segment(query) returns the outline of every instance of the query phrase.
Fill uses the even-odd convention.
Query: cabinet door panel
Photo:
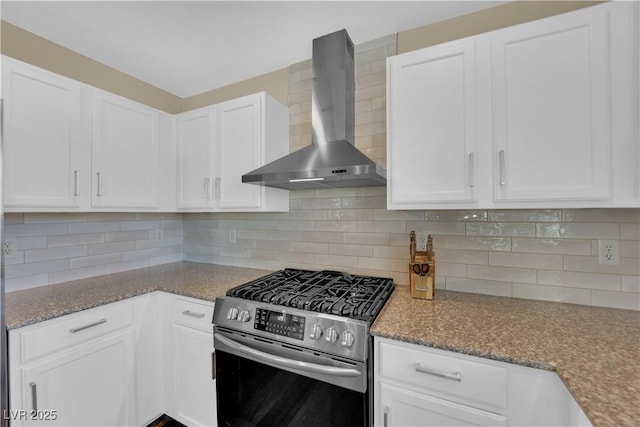
[[[499,31],[492,38],[493,63],[495,92],[495,137],[494,172],[496,200],[605,200],[611,197],[611,166],[609,78],[608,63],[608,9],[597,8],[547,19]]]
[[[479,410],[452,402],[440,399],[406,389],[393,386],[385,383],[380,383],[380,408],[381,412],[377,418],[385,427],[400,426],[501,426],[507,425],[505,416]],[[386,423],[383,421],[386,415]]]
[[[389,205],[399,204],[399,209],[413,203],[454,202],[473,202],[474,198],[475,173],[474,169],[477,131],[476,126],[476,82],[475,45],[472,39],[443,45],[389,59],[388,66],[389,133],[388,140],[390,190],[389,195]]]
[[[263,160],[262,137],[263,133],[262,113],[263,105],[262,98],[257,94],[218,104],[216,108],[217,177],[216,188],[218,207],[222,209],[249,208],[261,208],[262,187],[256,185],[242,183],[242,175],[262,165]]]
[[[130,208],[152,208],[158,206],[158,164],[159,148],[157,135],[158,115],[154,109],[105,93],[95,93],[94,97],[93,124],[93,205],[99,207]]]
[[[214,157],[213,118],[213,108],[209,108],[183,114],[177,117],[177,183],[177,200],[178,208],[213,208],[213,190],[214,182],[213,161]]]
[[[78,179],[88,177],[88,170],[81,170],[80,119],[80,85],[72,81],[41,70],[37,70],[8,61],[3,61],[4,114],[5,120],[4,138],[5,170],[4,199],[6,207],[61,207],[78,208],[80,204],[80,189],[76,187],[76,173]]]
[[[41,363],[23,371],[23,402],[28,402],[29,409],[37,409],[41,411],[56,410],[56,419],[37,421],[28,416],[25,425],[70,426],[124,426],[133,424],[135,403],[133,399],[131,376],[131,362],[133,358],[133,333],[129,331],[92,344],[78,348],[66,354],[45,360]]]
[[[215,381],[212,377],[211,355],[213,351],[213,337],[211,332],[204,332],[174,324],[172,328],[174,355],[174,380],[175,388],[173,392],[176,417],[190,425],[216,426],[217,422]]]

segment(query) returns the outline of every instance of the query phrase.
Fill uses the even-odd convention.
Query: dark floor
[[[186,427],[185,425],[164,414],[149,424],[147,427]]]

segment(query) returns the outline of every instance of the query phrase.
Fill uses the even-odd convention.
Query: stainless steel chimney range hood
[[[242,176],[242,182],[293,190],[300,189],[372,186],[386,186],[386,171],[355,147],[355,89],[354,66],[354,46],[346,30],[341,30],[313,40],[312,141],[310,145],[261,167]]]

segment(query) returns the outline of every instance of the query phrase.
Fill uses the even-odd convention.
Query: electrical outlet
[[[426,251],[427,241],[427,235],[419,235],[417,239],[417,250],[420,251]]]
[[[14,243],[10,241],[5,241],[3,244],[3,251],[4,255],[12,255],[14,252]]]
[[[620,265],[619,240],[598,240],[599,249],[598,247],[599,261],[600,265]]]

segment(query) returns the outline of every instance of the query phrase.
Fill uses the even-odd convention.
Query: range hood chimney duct
[[[312,144],[242,176],[242,182],[293,190],[299,189],[343,187],[386,186],[386,171],[355,147],[355,97],[354,46],[346,30],[341,30],[313,40],[313,49],[312,128]]]

